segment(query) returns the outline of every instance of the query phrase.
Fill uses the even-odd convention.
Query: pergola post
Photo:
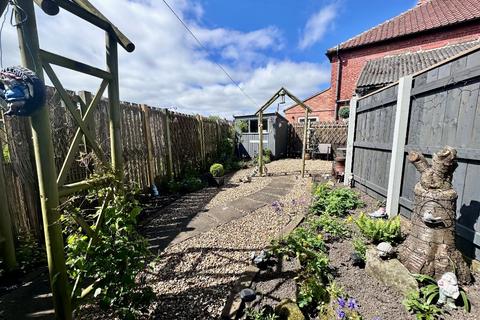
[[[263,112],[261,111],[258,116],[258,122],[259,142],[259,151],[258,155],[259,169],[259,173],[261,177],[264,173],[263,152]]]
[[[121,135],[121,116],[119,92],[118,56],[117,39],[110,33],[106,31],[106,42],[107,56],[106,54],[107,69],[110,73],[112,77],[109,83],[108,89],[109,105],[109,124],[111,151],[111,163],[116,175],[121,179],[123,178],[123,155]]]
[[[305,115],[304,130],[303,137],[302,156],[302,171],[301,169],[302,178],[306,177],[305,176],[305,161],[307,144],[308,128],[308,117],[309,111],[306,107],[305,111]]]
[[[72,320],[72,313],[70,296],[68,288],[68,281],[65,262],[64,247],[60,217],[58,210],[59,200],[58,190],[56,181],[57,175],[54,159],[53,147],[48,108],[42,106],[36,113],[31,116],[31,124],[41,206],[50,279],[55,311],[57,319]],[[28,18],[16,15],[20,52],[22,65],[36,72],[38,77],[43,80],[42,62],[40,58],[38,37],[34,9],[32,0],[17,0],[17,4],[22,8],[23,12]]]

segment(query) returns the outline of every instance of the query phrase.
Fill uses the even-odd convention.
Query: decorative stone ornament
[[[439,295],[438,304],[443,305],[445,304],[452,309],[456,309],[455,300],[459,297],[460,293],[457,279],[456,275],[452,272],[444,273],[438,282],[439,290]]]
[[[393,247],[390,243],[386,242],[380,242],[382,243],[378,244],[376,249],[377,249],[378,256],[383,259],[387,259],[393,257],[395,251]]]
[[[457,272],[458,280],[462,283],[467,283],[471,281],[470,271],[461,254],[456,248],[455,240],[456,206],[457,194],[452,187],[452,178],[456,165],[456,149],[447,146],[433,155],[431,166],[422,154],[410,151],[408,159],[421,174],[420,181],[415,185],[414,192],[415,196],[414,207],[411,220],[412,224],[411,231],[399,250],[399,259],[411,273],[425,274],[438,277],[447,272]]]
[[[18,67],[10,67],[0,71],[0,98],[4,100],[7,104],[8,109],[5,115],[10,116],[29,116],[31,115],[45,104],[46,96],[46,90],[45,85],[42,80],[40,80],[34,72],[24,67],[16,66]]]
[[[251,302],[255,300],[256,299],[256,295],[255,291],[249,288],[244,288],[246,289],[241,290],[239,295],[243,302]]]

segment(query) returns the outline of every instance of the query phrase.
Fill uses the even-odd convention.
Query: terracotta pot
[[[311,157],[310,153],[306,153],[305,156],[305,160],[310,160],[311,158]]]

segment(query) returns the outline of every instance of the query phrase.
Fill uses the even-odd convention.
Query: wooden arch
[[[259,153],[258,157],[259,165],[259,170],[260,176],[264,174],[263,148],[263,112],[275,102],[279,97],[287,95],[289,97],[300,106],[305,110],[305,121],[303,141],[302,152],[302,166],[301,173],[303,178],[305,175],[305,161],[307,138],[307,133],[308,115],[312,110],[303,102],[283,87],[275,93],[265,104],[258,109],[255,115],[258,115],[258,121],[259,143]]]
[[[72,320],[72,291],[69,287],[65,261],[64,247],[61,224],[59,223],[60,215],[58,209],[60,197],[88,188],[94,180],[86,180],[65,184],[67,174],[73,162],[83,136],[100,160],[113,168],[121,179],[123,168],[123,157],[120,127],[121,123],[118,64],[118,43],[127,51],[132,52],[136,46],[97,9],[87,0],[0,0],[0,13],[4,13],[9,4],[17,7],[15,18],[22,65],[35,72],[40,79],[44,80],[43,71],[47,74],[78,126],[75,136],[71,142],[67,156],[59,172],[56,170],[48,108],[43,106],[30,117],[38,181],[48,263],[56,319]],[[47,15],[57,15],[61,8],[105,31],[106,39],[106,70],[101,69],[40,49],[34,5],[38,5]],[[51,65],[56,65],[101,79],[101,84],[94,98],[90,101],[80,101],[81,109],[85,111],[81,116],[75,104],[65,90]],[[92,132],[87,124],[107,87],[109,100],[109,120],[111,155],[110,163],[108,163],[104,153],[96,141]],[[7,216],[4,206],[0,206],[0,218]],[[91,291],[90,286],[85,290],[85,294]],[[81,228],[90,228],[87,224]],[[5,222],[3,218],[0,223]]]

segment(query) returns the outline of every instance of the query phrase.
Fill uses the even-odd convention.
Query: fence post
[[[199,141],[200,143],[200,151],[201,159],[202,169],[205,169],[206,167],[206,159],[205,152],[204,139],[203,120],[201,116],[197,114],[196,118],[198,122]]]
[[[143,119],[143,126],[145,134],[145,141],[147,148],[147,160],[148,164],[147,169],[148,172],[149,186],[153,188],[155,184],[155,169],[153,153],[153,146],[151,129],[150,122],[150,108],[146,105],[142,103],[141,107],[143,114],[142,121]]]
[[[166,113],[165,121],[166,135],[167,155],[167,160],[168,164],[167,169],[167,175],[169,180],[172,180],[174,175],[173,164],[172,146],[171,139],[170,117],[170,112],[166,108],[165,111],[165,115]]]
[[[356,126],[356,120],[358,99],[357,97],[353,97],[350,102],[349,118],[348,127],[347,143],[346,158],[345,166],[344,185],[349,186],[353,177],[353,160],[354,142]]]
[[[399,82],[395,120],[393,140],[388,183],[386,207],[386,211],[390,217],[397,216],[399,209],[399,202],[402,179],[402,175],[405,155],[405,145],[406,141],[410,106],[412,82],[414,78],[410,75],[400,78]]]

